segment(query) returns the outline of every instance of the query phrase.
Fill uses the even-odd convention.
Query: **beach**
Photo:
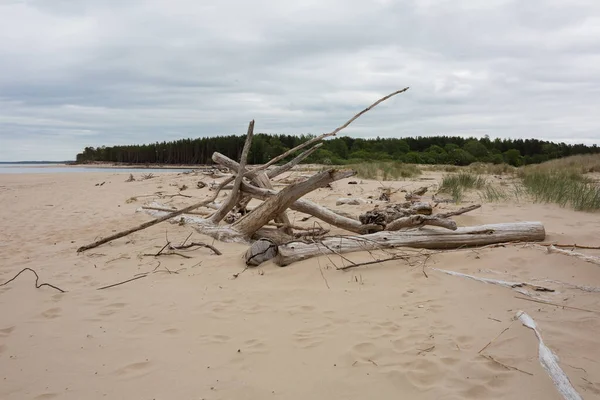
[[[25,267],[37,271],[40,283],[49,283],[65,291],[46,286],[35,289],[35,275],[29,270],[0,289],[0,399],[307,399],[520,399],[559,399],[563,398],[538,359],[538,339],[533,331],[514,318],[522,310],[534,319],[546,345],[554,352],[574,388],[586,399],[600,399],[600,265],[531,245],[515,244],[492,248],[436,252],[424,262],[412,263],[400,259],[342,271],[335,269],[347,262],[340,257],[321,256],[280,268],[271,261],[246,270],[243,257],[248,245],[219,242],[196,232],[191,225],[165,222],[79,254],[76,248],[153,218],[139,208],[153,201],[178,209],[212,195],[208,187],[197,189],[197,181],[213,182],[203,174],[166,172],[141,181],[141,173],[134,173],[135,181],[127,182],[129,172],[111,171],[64,174],[0,174],[0,284],[9,280]],[[515,199],[483,203],[482,208],[454,218],[459,226],[539,220],[546,227],[546,243],[599,245],[600,214],[579,212],[553,205]],[[305,196],[319,204],[357,215],[372,208],[373,204],[335,206],[337,198],[377,196],[380,182],[350,177]],[[512,282],[530,282],[556,291],[535,293],[534,299],[556,303],[570,308],[527,301],[514,289],[447,274],[441,270]],[[430,170],[417,178],[382,183],[405,191],[439,183],[442,173]],[[155,256],[167,242],[182,243],[186,240],[213,244],[223,255],[216,255],[208,248],[198,248],[173,255]],[[290,219],[309,228],[315,219],[299,222],[304,214],[289,210]],[[369,252],[348,254],[354,262],[370,260]],[[439,203],[439,209],[455,210],[459,205]],[[576,249],[587,255],[600,256],[599,250]],[[397,192],[392,201],[403,202],[404,192]],[[104,289],[97,289],[142,276],[132,281]],[[473,195],[463,202],[480,202]]]

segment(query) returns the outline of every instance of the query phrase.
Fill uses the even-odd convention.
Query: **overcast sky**
[[[300,0],[292,1],[250,0],[0,0],[0,160],[70,160],[86,146],[144,143],[190,137],[245,133],[249,119],[256,119],[256,132],[299,134],[328,132],[381,96],[409,85],[410,90],[380,105],[342,133],[353,137],[447,135],[536,138],[575,143],[600,143],[600,1],[594,0],[405,0]]]

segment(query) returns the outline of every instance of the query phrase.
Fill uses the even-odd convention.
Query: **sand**
[[[338,257],[320,257],[280,268],[270,262],[242,273],[245,245],[214,243],[224,253],[221,257],[204,248],[184,253],[192,258],[174,256],[150,257],[142,254],[158,252],[167,240],[178,244],[194,230],[189,226],[164,223],[78,255],[75,249],[98,238],[151,219],[149,215],[134,211],[151,199],[179,207],[206,196],[209,189],[195,189],[199,176],[166,173],[145,181],[125,182],[129,174],[110,171],[97,173],[0,175],[0,282],[6,282],[25,266],[36,270],[42,279],[69,292],[63,294],[49,287],[35,288],[33,274],[27,272],[0,289],[0,399],[267,399],[483,399],[511,398],[556,399],[562,398],[538,360],[538,343],[533,331],[512,320],[519,309],[527,312],[537,323],[546,343],[560,358],[560,364],[576,389],[586,399],[600,398],[600,314],[524,301],[511,289],[444,274],[431,267],[496,279],[534,282],[558,290],[554,293],[539,293],[539,298],[574,307],[600,311],[600,293],[587,292],[561,283],[600,287],[600,267],[576,258],[521,246],[441,253],[428,259],[425,278],[421,264],[409,266],[403,259],[340,272],[333,267],[344,262]],[[549,241],[599,245],[600,214],[576,212],[551,205],[533,204],[523,200],[486,204],[480,209],[455,219],[459,225],[536,220],[545,223]],[[337,197],[377,195],[378,182],[361,180],[359,185],[347,185],[347,180],[334,183],[332,189],[321,189],[307,196],[323,204],[356,214],[372,205],[334,207]],[[411,188],[434,183],[441,175],[430,171],[420,179],[392,182],[393,187]],[[160,272],[104,291],[96,289],[152,270],[160,264]],[[178,192],[174,184],[190,186],[183,194],[195,197],[152,198],[158,190],[173,194]],[[353,260],[368,260],[369,254],[353,254]],[[192,240],[213,242],[195,232]],[[480,355],[479,350],[502,332]],[[600,255],[596,250],[581,250],[587,254]],[[291,212],[292,219],[298,221],[302,215]]]

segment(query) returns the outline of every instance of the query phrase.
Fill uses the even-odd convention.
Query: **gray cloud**
[[[593,1],[530,0],[526,2],[503,0],[441,0],[303,1],[291,6],[288,2],[227,0],[212,4],[190,0],[159,1],[75,0],[0,1],[0,160],[35,159],[71,159],[85,146],[137,143],[243,132],[249,119],[256,118],[256,131],[276,133],[318,133],[331,130],[378,97],[408,85],[411,89],[361,118],[344,133],[359,137],[425,135],[437,134],[535,138],[569,142],[600,143],[598,105],[600,95],[600,3]]]

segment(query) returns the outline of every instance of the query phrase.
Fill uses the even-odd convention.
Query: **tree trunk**
[[[339,254],[358,251],[375,250],[384,248],[407,247],[433,249],[449,249],[468,246],[476,246],[507,242],[519,241],[528,242],[545,240],[545,231],[543,225],[539,222],[512,223],[494,224],[459,228],[455,231],[443,231],[435,229],[423,229],[399,232],[381,232],[355,237],[333,237],[317,242],[311,243],[295,242],[279,246],[278,256],[275,262],[280,266],[285,266],[294,262],[325,254]]]
[[[337,180],[352,176],[356,173],[353,171],[339,171],[331,169],[315,175],[307,180],[293,185],[289,185],[274,196],[269,198],[251,212],[232,224],[232,228],[238,231],[243,235],[250,238],[258,229],[265,225],[276,216],[280,214],[299,198],[314,190]]]
[[[327,223],[345,230],[356,233],[366,233],[370,229],[378,231],[384,228],[376,225],[363,225],[360,221],[340,215],[326,208],[306,199],[299,199],[291,204],[289,208],[318,218]],[[265,200],[276,195],[277,191],[263,189],[244,183],[243,182],[242,187],[243,192],[250,195],[255,198]]]

